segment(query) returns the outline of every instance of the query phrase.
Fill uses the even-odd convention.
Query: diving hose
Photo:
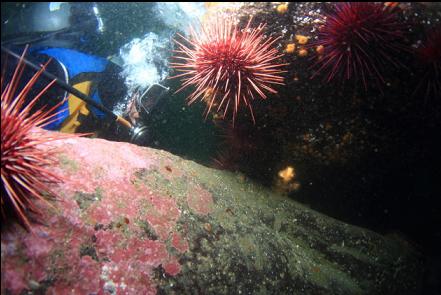
[[[57,77],[49,72],[43,69],[42,75],[51,80],[54,80],[57,85],[66,91],[74,95],[88,104],[98,109],[111,117],[115,119],[115,121],[126,127],[130,129],[131,132],[136,133],[135,127],[128,121],[122,117],[115,114],[110,110],[103,105],[96,102],[89,96],[81,92],[70,85],[61,80]],[[41,70],[42,67],[33,63],[25,58],[20,56],[2,45],[0,50],[10,55],[19,60],[22,59],[25,64],[30,67],[37,71]]]

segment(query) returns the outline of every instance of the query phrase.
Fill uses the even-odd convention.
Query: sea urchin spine
[[[365,89],[367,89],[369,80],[375,81],[380,90],[385,82],[383,75],[386,66],[391,65],[397,67],[402,66],[398,57],[399,53],[406,50],[404,43],[405,26],[399,20],[396,12],[386,9],[382,3],[359,2],[334,3],[333,11],[327,14],[326,22],[321,29],[317,40],[314,45],[324,47],[324,53],[313,66],[316,70],[312,77],[316,76],[321,72],[327,73],[327,82],[339,77],[345,79],[357,78],[361,79]]]
[[[422,69],[421,80],[415,89],[415,93],[422,92],[427,101],[432,96],[439,99],[441,92],[441,26],[438,27],[428,32],[424,41],[416,51],[419,62]]]
[[[284,72],[279,68],[285,65],[273,62],[280,57],[277,50],[271,46],[280,38],[267,38],[263,36],[264,24],[260,24],[257,28],[250,28],[252,17],[243,31],[239,30],[230,18],[224,18],[217,16],[213,21],[202,27],[199,34],[192,27],[190,40],[178,34],[191,46],[187,46],[180,42],[175,40],[179,47],[175,52],[180,55],[173,58],[180,60],[180,62],[170,63],[173,68],[183,73],[170,78],[184,77],[182,87],[175,92],[178,92],[187,87],[192,85],[196,87],[194,91],[188,98],[189,105],[199,99],[204,100],[207,104],[206,115],[215,107],[224,118],[231,108],[233,115],[233,123],[241,104],[249,108],[253,121],[255,121],[250,100],[254,100],[259,97],[263,99],[267,98],[266,93],[278,93],[271,85],[276,84],[283,85],[283,78],[279,75]]]
[[[55,81],[50,83],[25,106],[26,97],[36,81],[44,70],[47,64],[30,79],[19,93],[15,95],[16,91],[19,86],[20,78],[25,68],[23,60],[26,50],[25,50],[15,70],[11,80],[4,88],[3,74],[1,81],[2,92],[1,97],[1,179],[2,183],[1,192],[1,224],[10,221],[15,220],[29,230],[30,224],[28,213],[40,213],[34,200],[39,199],[49,204],[44,196],[48,193],[53,196],[46,183],[62,180],[47,168],[54,164],[53,151],[41,148],[41,144],[73,136],[74,135],[51,132],[46,132],[34,127],[43,127],[51,122],[52,118],[57,114],[53,112],[60,104],[46,110],[41,109],[31,113],[32,108],[44,93]]]

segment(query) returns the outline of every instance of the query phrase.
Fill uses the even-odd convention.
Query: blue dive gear
[[[81,74],[92,73],[99,73],[103,72],[108,64],[108,60],[103,58],[83,53],[75,50],[63,48],[48,48],[44,49],[38,49],[32,51],[38,54],[44,54],[51,57],[55,60],[60,63],[64,70],[67,71],[67,76],[66,83],[68,83],[77,77]],[[53,130],[59,130],[62,124],[70,115],[68,105],[68,101],[66,100],[63,105],[61,105],[57,111],[58,113],[55,121],[48,125],[47,125],[46,129]],[[92,93],[85,93],[88,95],[98,104],[102,104],[102,101],[96,88],[94,88]],[[97,117],[101,119],[106,115],[101,111],[92,106],[89,106],[91,112]]]

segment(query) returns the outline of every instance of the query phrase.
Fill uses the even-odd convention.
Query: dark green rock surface
[[[1,237],[1,262],[2,294],[22,294],[27,291],[34,294],[73,292],[77,294],[332,294],[418,294],[422,271],[420,255],[411,245],[398,238],[386,237],[365,229],[349,225],[321,214],[253,183],[242,175],[211,169],[162,151],[98,139],[79,138],[51,143],[49,147],[56,147],[60,153],[60,165],[53,170],[64,178],[64,183],[52,185],[60,200],[54,203],[55,209],[46,209],[43,216],[37,217],[31,234],[15,226],[4,228]]]

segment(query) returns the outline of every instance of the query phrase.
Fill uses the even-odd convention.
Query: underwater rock
[[[112,142],[100,139],[72,138],[47,144],[46,148],[59,149],[59,165],[52,170],[66,179],[64,183],[49,185],[59,197],[52,208],[45,208],[43,216],[34,221],[31,234],[18,226],[3,228],[1,236],[1,294],[23,294],[27,292],[38,294],[310,294],[418,294],[422,270],[419,252],[404,241],[344,223],[321,214],[255,184],[242,176],[205,167],[178,157],[167,152],[120,142]]]

